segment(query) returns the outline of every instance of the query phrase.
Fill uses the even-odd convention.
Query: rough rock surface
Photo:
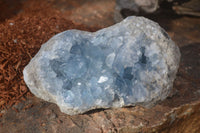
[[[40,50],[37,54],[25,68],[23,72],[25,81],[32,93],[45,100],[56,103],[60,108],[62,112],[72,115],[75,114],[83,113],[92,109],[99,108],[119,107],[139,104],[144,105],[151,105],[157,101],[165,99],[168,95],[172,87],[178,67],[180,58],[180,53],[178,48],[163,29],[156,23],[142,17],[128,17],[127,19],[113,26],[98,31],[94,33],[76,30],[69,30],[59,34],[50,39],[47,43],[43,44]]]

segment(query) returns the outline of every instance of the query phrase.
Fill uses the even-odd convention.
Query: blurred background
[[[169,133],[167,132],[195,133],[200,132],[200,52],[200,0],[0,0],[0,133],[13,132],[38,132],[36,133],[45,132],[70,132],[74,133],[89,132],[132,132],[136,133],[141,132],[160,132]],[[33,96],[26,86],[24,82],[22,73],[23,69],[38,51],[43,43],[44,43],[54,35],[60,32],[70,29],[79,29],[93,32],[112,25],[131,15],[143,16],[155,21],[164,28],[180,49],[182,54],[180,66],[171,96],[151,109],[147,109],[139,106],[127,108],[102,110],[92,111],[82,115],[68,116],[60,112],[57,106],[51,103],[45,102]]]

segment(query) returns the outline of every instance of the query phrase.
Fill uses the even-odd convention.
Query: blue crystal
[[[103,29],[93,33],[76,30],[69,30],[56,35],[43,45],[37,54],[24,69],[24,77],[25,81],[32,93],[45,100],[56,103],[62,111],[70,115],[75,114],[83,113],[92,109],[99,108],[121,107],[126,106],[139,104],[144,105],[150,105],[167,97],[172,87],[178,67],[180,58],[180,53],[178,48],[169,37],[165,31],[154,22],[141,17],[130,17],[121,22],[108,28]]]

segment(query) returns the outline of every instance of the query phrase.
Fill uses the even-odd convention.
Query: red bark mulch
[[[77,28],[75,29],[89,30],[86,27],[72,23],[71,21],[66,19],[66,16],[56,9],[52,8],[51,4],[44,1],[34,0],[36,1],[28,1],[24,2],[20,13],[0,23],[0,110],[8,108],[15,104],[19,103],[22,100],[26,100],[26,97],[32,95],[29,90],[26,86],[23,77],[23,72],[22,74],[23,69],[28,63],[32,57],[36,54],[39,49],[41,45],[54,35],[60,32],[68,29],[72,29]],[[89,29],[90,31],[94,31],[94,29]]]

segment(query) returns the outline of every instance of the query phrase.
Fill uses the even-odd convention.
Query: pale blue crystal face
[[[38,53],[25,68],[24,73],[24,78],[31,91],[37,96],[41,98],[58,104],[58,105],[62,111],[68,114],[76,114],[98,108],[120,107],[138,104],[147,105],[163,99],[167,96],[172,87],[175,76],[177,70],[180,57],[179,49],[168,36],[163,29],[153,22],[144,18],[136,17],[129,17],[120,23],[105,29],[93,33],[76,30],[69,30],[55,36],[42,46],[42,47]]]

